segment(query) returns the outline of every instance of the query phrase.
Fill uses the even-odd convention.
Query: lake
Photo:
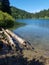
[[[36,47],[43,49],[49,49],[49,20],[45,19],[18,19],[17,22],[22,22],[28,24],[26,25],[21,27],[14,30],[14,34],[15,33],[19,35],[23,38],[28,41]]]

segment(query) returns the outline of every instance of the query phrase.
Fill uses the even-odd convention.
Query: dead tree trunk
[[[16,46],[13,41],[11,37],[10,38],[10,34],[9,36],[8,34],[3,28],[2,30],[6,36],[7,37],[8,45],[10,45],[14,51],[15,47],[16,49]]]
[[[33,49],[33,48],[30,43],[18,36],[12,32],[10,30],[6,29],[6,32],[10,35],[17,41],[22,45],[28,48]]]

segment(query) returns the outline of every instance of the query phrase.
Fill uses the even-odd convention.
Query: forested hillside
[[[11,7],[12,16],[16,19],[21,18],[19,19],[28,18],[40,18],[49,19],[49,9],[47,10],[43,10],[37,13],[30,13],[25,11],[12,6]]]
[[[47,10],[43,10],[39,12],[34,14],[34,16],[32,13],[32,18],[40,18],[49,19],[49,9]]]
[[[11,7],[11,12],[13,17],[17,19],[20,18],[20,19],[23,18],[31,18],[31,13],[25,11],[12,6]]]

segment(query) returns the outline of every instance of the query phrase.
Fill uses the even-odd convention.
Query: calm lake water
[[[28,41],[35,46],[39,47],[37,48],[41,48],[44,49],[42,48],[47,49],[49,48],[49,20],[39,19],[20,19],[16,21],[21,22],[28,24],[24,26],[14,30],[15,33],[19,35],[23,38]]]

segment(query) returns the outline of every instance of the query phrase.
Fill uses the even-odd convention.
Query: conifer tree
[[[10,5],[9,0],[0,0],[1,6],[1,8],[0,8],[3,12],[7,12],[7,13],[11,14]]]

